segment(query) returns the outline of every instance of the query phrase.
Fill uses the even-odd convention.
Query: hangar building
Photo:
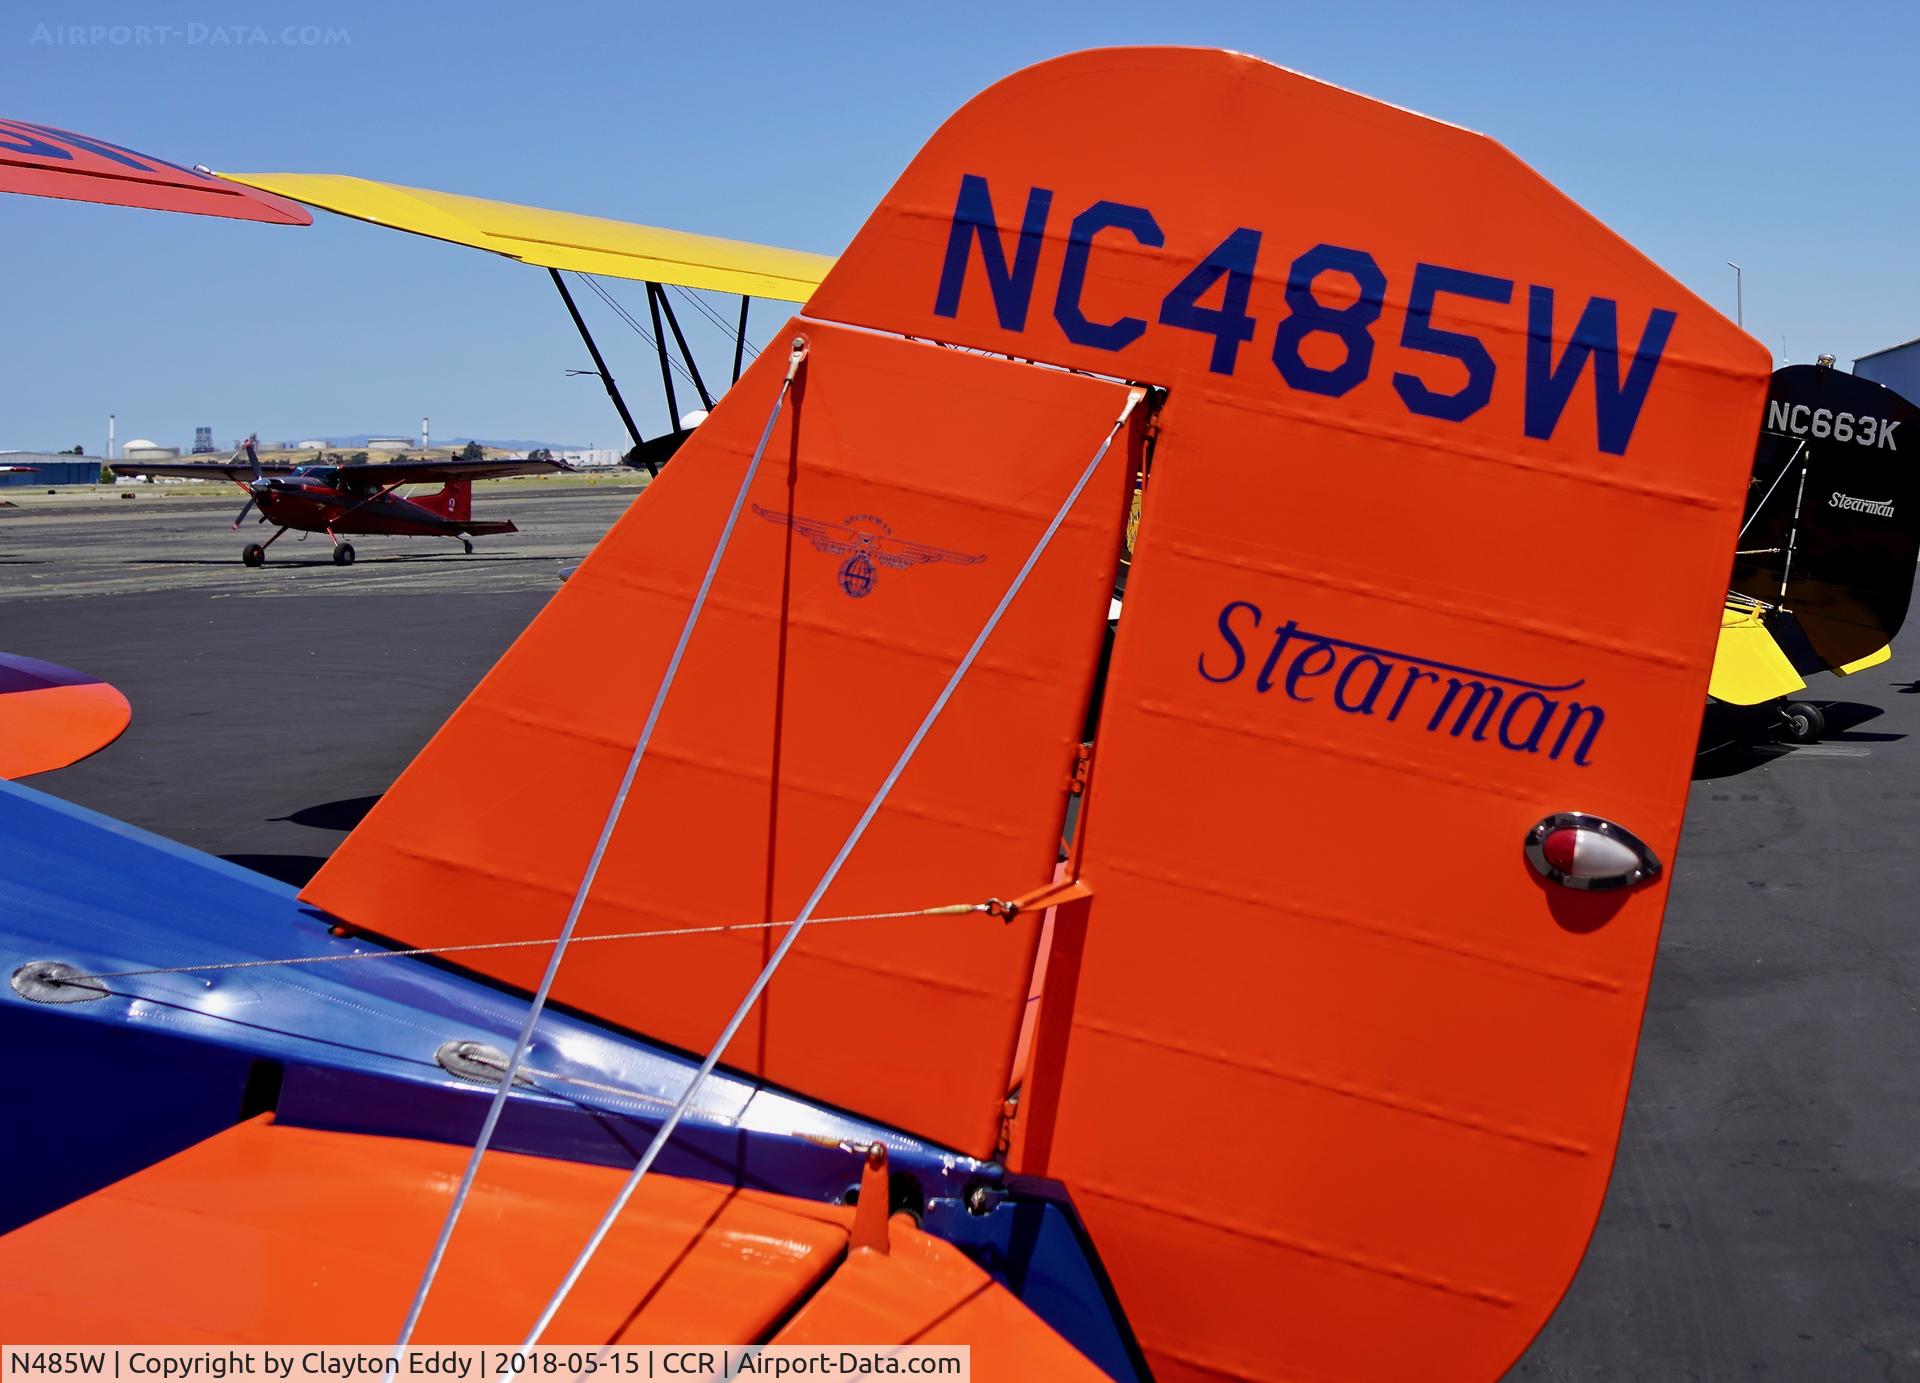
[[[0,487],[50,486],[76,484],[94,484],[100,481],[103,462],[99,457],[74,456],[70,453],[52,453],[21,451],[0,452]],[[31,470],[7,471],[8,467],[31,467]]]
[[[1920,402],[1920,338],[1855,358],[1852,373],[1886,386],[1911,401]]]

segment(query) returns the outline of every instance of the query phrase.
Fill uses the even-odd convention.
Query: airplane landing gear
[[[355,551],[351,543],[341,542],[334,547],[332,554],[333,564],[342,566],[351,565],[355,559]]]
[[[1798,744],[1809,744],[1817,742],[1822,738],[1825,728],[1824,716],[1818,707],[1802,702],[1790,702],[1779,708],[1778,735],[1783,742]]]
[[[263,544],[259,543],[249,544],[243,549],[242,558],[244,564],[250,567],[259,567],[265,564],[266,548],[270,546],[289,530],[283,525]]]
[[[474,545],[470,539],[462,538],[461,540],[466,554],[471,555],[474,551]]]

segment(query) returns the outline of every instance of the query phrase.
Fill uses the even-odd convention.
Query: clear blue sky
[[[344,172],[829,252],[838,251],[933,127],[974,92],[1020,66],[1079,47],[1167,41],[1232,47],[1493,135],[1731,316],[1734,259],[1745,265],[1747,328],[1791,360],[1853,355],[1920,335],[1920,281],[1912,246],[1920,221],[1920,6],[1884,4],[1386,4],[979,0],[957,5],[875,2],[530,5],[361,3],[243,6],[81,0],[9,6],[0,21],[1,113],[63,126],[174,160],[236,171]],[[222,446],[249,429],[271,438],[415,428],[430,413],[437,433],[618,444],[618,425],[595,382],[562,375],[588,363],[544,275],[505,260],[318,214],[312,228],[284,228],[0,196],[5,328],[0,334],[0,447],[102,447],[109,410],[129,436],[183,445],[204,422]],[[659,424],[657,367],[643,343],[596,303],[588,310],[645,427]],[[170,35],[73,42],[74,25],[171,27]],[[631,309],[644,303],[638,284],[613,283]]]

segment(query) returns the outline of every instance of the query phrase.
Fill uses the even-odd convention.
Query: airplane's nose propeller
[[[263,476],[255,445],[256,439],[251,435],[242,443],[252,469],[252,481],[246,486],[249,497],[231,525],[232,530],[237,529],[254,507],[263,488]]]

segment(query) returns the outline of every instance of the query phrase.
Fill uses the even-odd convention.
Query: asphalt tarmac
[[[19,496],[19,507],[0,510],[0,647],[79,669],[118,685],[135,708],[132,725],[109,750],[31,785],[288,881],[303,883],[558,587],[560,569],[580,559],[640,490],[628,481],[596,485],[484,487],[475,496],[476,518],[512,518],[524,531],[478,540],[472,557],[447,540],[372,537],[359,540],[353,566],[334,567],[325,535],[285,535],[259,570],[240,564],[240,546],[272,530],[229,531],[240,499],[139,493],[139,498]]]
[[[1620,1150],[1604,1211],[1577,1281],[1511,1380],[1782,1380],[1786,1383],[1920,1380],[1920,755],[1920,628],[1912,622],[1891,663],[1844,682],[1819,677],[1809,697],[1828,706],[1829,737],[1817,746],[1712,752],[1698,765]],[[558,567],[581,556],[632,499],[633,487],[527,488],[480,495],[476,514],[513,517],[525,532],[483,542],[472,558],[450,543],[369,538],[352,568],[332,567],[322,539],[282,540],[261,572],[240,566],[231,499],[36,500],[0,511],[0,647],[80,668],[116,683],[136,706],[131,729],[104,753],[30,784],[276,876],[304,882],[557,587]]]

